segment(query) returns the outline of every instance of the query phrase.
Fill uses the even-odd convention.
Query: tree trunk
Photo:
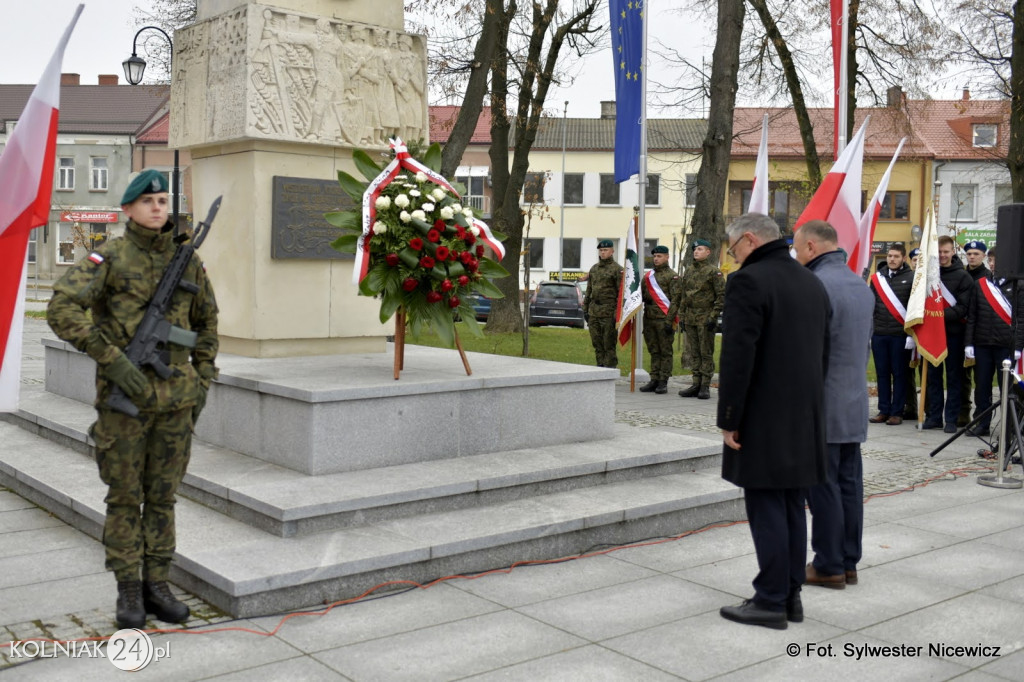
[[[1010,136],[1008,152],[1008,163],[1011,179],[1012,193],[1014,202],[1024,202],[1024,0],[1017,0],[1013,6],[1013,26],[1010,85],[1011,97],[1010,128]]]
[[[697,193],[692,221],[692,239],[707,238],[713,245],[713,257],[716,261],[725,226],[723,212],[728,182],[728,173],[733,133],[733,113],[736,97],[740,47],[745,9],[744,0],[718,0],[717,38],[714,50],[710,84],[710,98],[707,133],[703,143],[703,154],[696,181]],[[692,253],[687,253],[687,263],[692,259]]]

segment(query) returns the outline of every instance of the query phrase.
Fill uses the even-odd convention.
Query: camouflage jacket
[[[716,319],[723,310],[725,282],[721,271],[705,259],[704,261],[694,261],[687,269],[682,278],[681,310],[683,323],[690,325],[699,325]]]
[[[666,264],[652,270],[654,278],[665,295],[669,300],[669,308],[666,315],[656,301],[648,286],[646,272],[641,287],[644,306],[644,315],[646,319],[661,320],[667,319],[674,322],[678,315],[681,296],[681,280],[674,270]]]
[[[109,385],[101,370],[122,354],[137,328],[176,249],[169,225],[159,232],[140,227],[129,220],[124,237],[111,239],[67,271],[54,286],[54,293],[47,309],[47,322],[57,335],[97,361],[97,407],[107,401]],[[200,382],[205,388],[216,375],[215,359],[218,350],[217,307],[212,287],[198,255],[194,255],[182,279],[197,285],[199,290],[194,295],[180,288],[174,293],[167,315],[169,323],[198,333],[197,345],[191,349],[169,344],[172,376],[164,380],[147,367],[142,370],[150,380],[152,393],[137,403],[140,411],[163,412],[178,410],[195,404]]]
[[[618,303],[618,297],[623,268],[612,258],[604,261],[600,260],[592,266],[588,273],[587,288],[584,300],[584,310],[591,317],[597,318],[614,317]]]

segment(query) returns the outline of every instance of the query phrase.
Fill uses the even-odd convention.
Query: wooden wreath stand
[[[400,373],[404,366],[405,335],[406,331],[406,318],[404,307],[400,306],[396,313],[396,326],[394,346],[394,380],[400,379]],[[466,372],[467,376],[471,376],[472,372],[468,359],[461,345],[457,330],[454,331],[455,344],[460,356]]]

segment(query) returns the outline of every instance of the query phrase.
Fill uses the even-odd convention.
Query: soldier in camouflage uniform
[[[583,305],[584,315],[588,323],[591,339],[595,351],[597,367],[617,367],[618,361],[616,351],[617,334],[615,318],[623,267],[614,261],[614,244],[609,240],[603,240],[598,243],[599,261],[588,270],[587,287]]]
[[[686,342],[683,364],[692,370],[692,385],[678,392],[681,397],[710,398],[710,385],[714,372],[714,346],[718,316],[722,313],[724,301],[724,279],[720,270],[710,263],[711,245],[706,239],[696,239],[692,245],[694,259],[682,278],[682,298],[680,306]]]
[[[651,249],[654,268],[646,273],[641,287],[644,306],[643,321],[643,334],[646,345],[651,357],[651,381],[638,389],[642,392],[667,393],[667,382],[672,373],[673,357],[673,343],[681,294],[681,281],[677,274],[668,266],[669,252],[668,247],[659,245]]]
[[[135,332],[176,249],[172,225],[168,220],[167,179],[155,170],[145,170],[131,182],[122,198],[122,209],[129,218],[124,237],[109,240],[69,270],[55,285],[46,315],[53,332],[97,361],[97,420],[91,428],[100,477],[108,487],[104,538],[107,569],[114,572],[118,585],[117,622],[121,628],[142,628],[148,611],[166,622],[185,622],[190,610],[173,596],[166,583],[175,544],[174,515],[175,494],[187,466],[194,423],[204,405],[210,382],[217,376],[217,307],[212,288],[198,255],[193,257],[181,281],[196,284],[197,294],[177,289],[166,316],[172,325],[198,333],[193,349],[170,344],[163,357],[173,374],[163,380],[149,368],[139,369],[122,353]],[[109,408],[105,404],[114,385],[121,387],[140,412],[135,418]]]

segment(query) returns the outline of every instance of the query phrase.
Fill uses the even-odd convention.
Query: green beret
[[[607,239],[605,239],[598,242],[597,248],[614,248],[614,245],[612,241]]]
[[[153,194],[169,191],[169,186],[165,175],[153,169],[148,169],[141,172],[130,182],[123,195],[120,204],[125,205],[130,204],[143,194]]]
[[[703,246],[710,249],[712,246],[711,242],[705,239],[695,239],[691,245],[691,249],[694,249],[699,246]]]
[[[651,253],[654,254],[668,254],[669,250],[667,246],[659,245],[652,248]]]

